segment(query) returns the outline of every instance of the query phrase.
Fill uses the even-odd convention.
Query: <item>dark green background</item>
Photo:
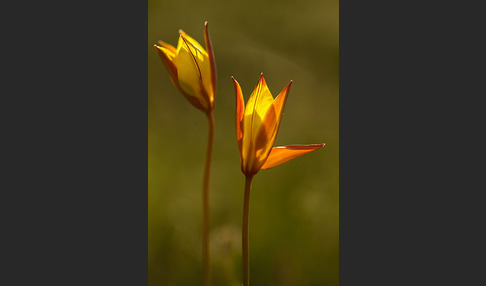
[[[241,285],[241,229],[244,177],[240,170],[239,154],[235,134],[235,100],[234,87],[230,77],[234,76],[241,85],[246,103],[262,71],[274,98],[291,79],[293,82],[275,145],[327,143],[323,148],[270,170],[261,170],[253,181],[250,208],[250,285],[338,285],[339,243],[339,88],[339,4],[338,0],[324,1],[155,1],[149,0],[148,5],[148,245],[149,285],[200,285],[201,273],[201,200],[202,178],[207,138],[207,121],[203,113],[192,106],[173,86],[165,69],[153,46],[159,39],[176,46],[178,38],[178,29],[182,29],[204,46],[204,22],[208,20],[218,71],[218,84],[214,114],[216,127],[210,189],[211,223],[211,253],[213,285],[236,286]]]

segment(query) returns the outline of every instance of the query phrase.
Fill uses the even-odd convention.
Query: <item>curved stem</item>
[[[203,195],[202,199],[203,205],[202,207],[203,211],[203,242],[202,249],[203,271],[203,286],[209,286],[210,276],[209,234],[210,224],[209,215],[210,217],[209,208],[209,186],[210,172],[212,152],[213,148],[214,128],[214,119],[212,111],[207,112],[209,124],[209,130],[207,150],[206,157],[203,182]]]
[[[252,181],[253,175],[249,175],[251,176],[246,176],[245,182],[244,199],[243,213],[242,232],[242,266],[243,270],[242,274],[243,282],[243,286],[249,286],[249,235],[248,237],[249,231],[249,206],[251,185]]]

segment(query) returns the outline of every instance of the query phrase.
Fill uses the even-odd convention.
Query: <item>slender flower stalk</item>
[[[251,185],[253,176],[245,176],[244,203],[243,209],[242,228],[242,260],[243,276],[242,278],[244,286],[249,286],[249,209],[250,197]]]
[[[236,133],[240,154],[241,169],[246,178],[245,182],[242,227],[242,274],[243,286],[249,286],[249,209],[251,185],[253,177],[258,173],[260,169],[269,169],[320,148],[325,144],[299,145],[289,145],[276,147],[272,147],[277,135],[287,97],[289,93],[292,81],[282,90],[278,96],[274,99],[269,90],[262,73],[259,80],[245,107],[242,91],[238,82],[233,77],[236,95]]]
[[[202,255],[203,267],[203,286],[209,286],[210,282],[210,268],[209,235],[210,223],[209,200],[209,187],[211,160],[213,147],[214,131],[214,120],[213,113],[217,79],[216,72],[216,67],[213,50],[208,29],[208,22],[205,22],[204,38],[206,46],[206,50],[195,40],[183,31],[179,30],[180,35],[177,48],[169,44],[159,41],[159,45],[154,45],[161,59],[165,66],[174,85],[179,91],[192,105],[201,110],[207,115],[209,126],[208,143],[204,171],[202,199],[203,221]]]
[[[209,188],[210,174],[212,153],[213,149],[214,131],[214,119],[212,111],[207,113],[209,125],[209,129],[207,149],[204,172],[203,185],[202,205],[203,213],[203,240],[202,249],[203,271],[203,285],[208,286],[210,282],[210,253],[209,249],[210,237],[210,225],[209,194]]]

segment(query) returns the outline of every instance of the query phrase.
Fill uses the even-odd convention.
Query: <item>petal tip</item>
[[[311,144],[310,147],[315,147],[316,149],[316,150],[321,148],[325,146],[325,143],[321,143],[319,144]]]

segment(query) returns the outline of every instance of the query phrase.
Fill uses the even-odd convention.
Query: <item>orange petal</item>
[[[158,44],[161,46],[167,49],[173,53],[175,56],[177,53],[175,47],[160,40],[159,39]]]
[[[235,85],[236,101],[236,132],[237,140],[240,152],[240,157],[242,153],[242,149],[243,127],[243,122],[245,106],[243,97],[240,85],[239,84],[233,76],[232,79]]]
[[[326,144],[322,143],[323,144],[303,145],[291,145],[275,147],[271,150],[270,154],[261,169],[269,169],[289,161],[293,159],[323,147]]]
[[[210,63],[211,74],[212,94],[211,98],[211,102],[213,105],[215,94],[216,94],[217,78],[216,66],[213,49],[212,48],[212,44],[209,35],[208,28],[208,24],[206,20],[205,25],[205,31],[204,35],[206,47]]]
[[[172,53],[173,46],[171,50],[170,48],[166,48],[165,45],[171,46],[165,43],[164,47],[162,47],[155,45],[154,46],[159,55],[167,69],[171,78],[175,85],[178,81],[177,72],[177,68],[173,60],[176,56],[176,55]]]

